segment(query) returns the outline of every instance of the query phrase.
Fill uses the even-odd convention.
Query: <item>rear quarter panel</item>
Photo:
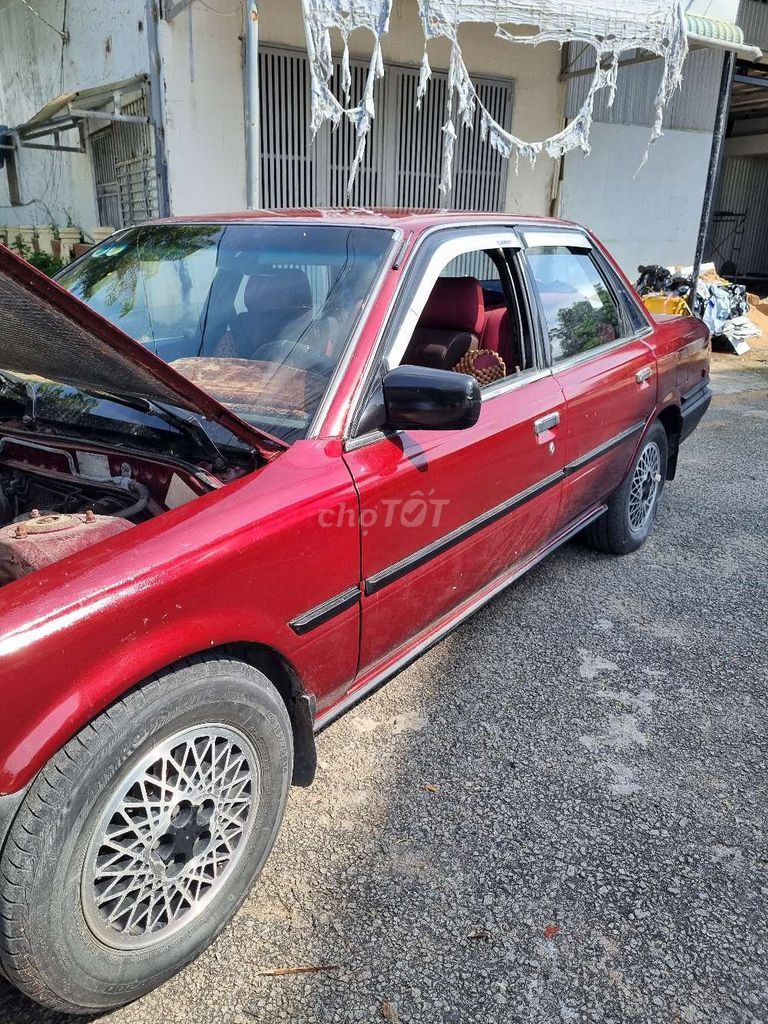
[[[709,375],[711,352],[711,338],[706,326],[699,318],[690,316],[654,315],[644,310],[654,331],[645,339],[656,357],[658,378],[657,391],[658,411],[670,405],[680,405],[681,398]],[[592,233],[588,232],[592,240],[611,264],[619,278],[638,303],[642,306],[642,301],[630,281],[605,247]]]
[[[672,404],[680,404],[681,398],[708,377],[711,353],[711,343],[709,331],[702,321],[695,317],[659,315],[654,318],[654,333],[648,339],[656,355],[658,378],[658,397],[660,408]]]

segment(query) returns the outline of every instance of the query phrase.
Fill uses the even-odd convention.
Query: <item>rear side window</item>
[[[610,291],[589,253],[562,246],[529,248],[526,253],[548,328],[553,362],[558,362],[614,341],[622,336],[620,312]]]

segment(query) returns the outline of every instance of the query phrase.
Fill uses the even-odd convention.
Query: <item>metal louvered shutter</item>
[[[382,205],[382,192],[384,185],[385,124],[383,119],[376,117],[370,129],[363,158],[357,172],[352,191],[347,191],[348,177],[357,147],[357,141],[354,129],[346,117],[334,131],[327,123],[318,133],[316,147],[319,165],[327,169],[318,197],[319,204],[325,206],[351,206],[367,207]],[[367,65],[351,62],[351,96],[358,97],[362,95],[367,74]],[[335,61],[332,88],[336,96],[343,102],[341,86],[341,67],[339,61]],[[375,97],[377,106],[382,102],[386,80],[380,80],[377,84]]]
[[[460,130],[458,135],[454,165],[454,186],[450,196],[451,208],[489,211],[504,209],[509,161],[505,159],[485,141],[481,139],[480,119],[476,112],[472,131]],[[510,82],[475,80],[475,86],[479,99],[498,123],[508,130],[511,126],[512,102],[512,86]]]
[[[298,52],[269,50],[265,48],[259,53],[260,97],[262,206],[269,208],[300,207],[318,205],[315,178],[315,160],[310,145],[310,102],[308,60]]]
[[[301,52],[264,47],[260,53],[261,95],[261,162],[262,204],[266,209],[299,206],[355,206],[440,207],[485,210],[504,209],[508,163],[480,139],[478,117],[473,131],[459,130],[454,159],[454,189],[446,198],[438,190],[442,167],[447,74],[434,72],[419,112],[415,109],[419,69],[388,65],[385,76],[375,84],[377,111],[351,194],[347,192],[347,181],[356,149],[356,133],[345,118],[336,130],[325,124],[312,143],[309,127],[311,117],[308,62]],[[512,114],[512,82],[482,79],[475,82],[479,97],[498,121],[509,128]],[[352,97],[362,96],[368,64],[352,61]],[[341,99],[340,62],[335,60],[332,88]]]
[[[436,208],[446,203],[438,189],[441,175],[444,149],[444,136],[442,125],[445,119],[447,76],[439,73],[433,73],[420,109],[415,109],[419,76],[418,69],[394,68],[391,73],[397,95],[395,132],[398,143],[394,150],[396,154],[395,179],[396,193],[394,202],[397,207]]]
[[[138,123],[116,121],[93,133],[89,139],[99,217],[99,223],[116,229],[142,222],[158,215],[158,187],[154,156],[154,133],[151,126]],[[120,110],[122,114],[145,117],[147,113],[146,96],[122,104]]]

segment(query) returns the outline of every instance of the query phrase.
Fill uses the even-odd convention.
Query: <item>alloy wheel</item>
[[[252,743],[242,732],[229,726],[203,725],[181,731],[162,741],[119,779],[95,827],[83,869],[81,892],[84,915],[93,934],[107,945],[122,950],[140,948],[159,942],[186,925],[212,901],[232,872],[247,843],[258,807],[260,766]]]
[[[661,457],[659,448],[656,442],[651,441],[644,448],[637,463],[631,482],[629,500],[629,527],[636,532],[644,528],[652,515],[659,492],[661,481]]]

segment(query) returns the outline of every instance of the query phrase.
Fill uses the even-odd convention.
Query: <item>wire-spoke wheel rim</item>
[[[160,942],[189,924],[213,900],[231,874],[248,843],[259,801],[260,768],[253,745],[243,733],[230,726],[206,724],[181,731],[164,740],[120,777],[95,827],[84,864],[81,888],[83,912],[90,929],[103,943],[120,950],[136,949]]]
[[[644,528],[652,515],[658,495],[661,482],[661,457],[660,450],[656,442],[650,441],[641,453],[634,471],[630,487],[629,504],[629,527],[636,532]]]

